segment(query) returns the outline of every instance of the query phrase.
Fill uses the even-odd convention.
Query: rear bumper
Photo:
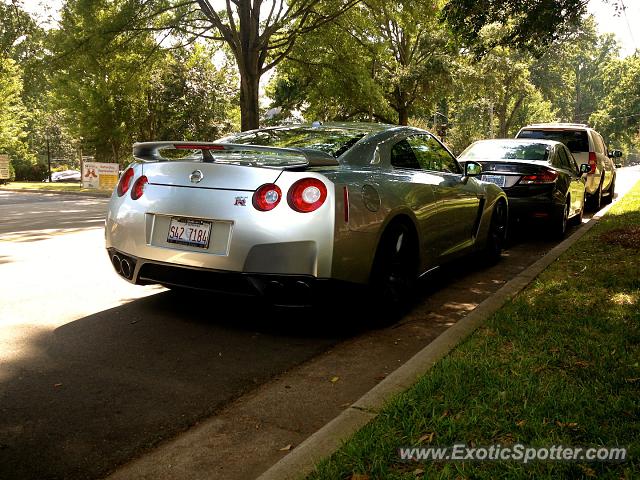
[[[239,272],[193,267],[173,264],[135,257],[109,247],[107,251],[117,273],[129,282],[140,285],[160,284],[170,288],[175,287],[245,297],[263,297],[273,305],[292,306],[304,306],[311,305],[322,299],[326,300],[328,294],[338,288],[357,288],[357,285],[326,278],[319,278],[309,275],[265,274],[261,273]],[[130,270],[121,267],[126,263],[131,266]]]
[[[523,197],[514,197],[508,196],[510,217],[521,219],[549,219],[556,215],[561,215],[564,207],[564,202],[556,202],[554,198],[547,195],[539,195],[541,196]]]

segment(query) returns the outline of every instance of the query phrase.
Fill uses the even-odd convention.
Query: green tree
[[[292,51],[281,71],[274,88],[277,102],[291,103],[286,94],[300,95],[297,101],[299,105],[306,104],[307,111],[320,116],[338,118],[373,118],[406,125],[411,114],[423,104],[433,105],[438,97],[449,89],[455,63],[456,51],[447,31],[438,22],[439,7],[437,3],[426,1],[403,1],[390,3],[379,0],[366,0],[339,18],[336,22],[305,36]],[[395,118],[390,118],[393,111]]]
[[[487,0],[480,2],[476,0],[448,0],[443,11],[443,19],[452,27],[463,43],[477,54],[482,55],[496,46],[507,46],[512,48],[536,51],[570,34],[579,26],[586,11],[588,0],[553,0],[533,1],[511,0]],[[492,35],[488,41],[484,34],[487,28],[492,29],[498,25],[499,35]]]
[[[27,120],[27,113],[22,101],[22,89],[21,72],[19,67],[14,60],[9,58],[0,56],[0,151],[3,153],[8,153],[13,156],[31,158],[25,139],[26,135],[25,128]]]

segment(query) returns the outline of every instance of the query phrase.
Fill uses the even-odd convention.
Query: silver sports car
[[[499,259],[507,225],[507,197],[498,186],[480,181],[481,165],[468,161],[463,171],[453,155],[431,133],[416,128],[374,124],[316,124],[283,126],[239,133],[213,142],[141,142],[133,146],[134,163],[123,173],[111,199],[106,222],[106,246],[116,273],[136,284],[158,283],[170,287],[182,287],[249,295],[266,295],[274,304],[307,304],[312,293],[335,281],[370,286],[383,305],[402,303],[416,278],[443,263],[464,254],[480,250],[489,259]]]

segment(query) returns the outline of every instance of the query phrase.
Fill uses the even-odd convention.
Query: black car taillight
[[[520,181],[520,184],[526,184],[524,185],[535,184],[547,184],[554,183],[558,177],[558,173],[554,170],[544,169],[536,174],[523,176]]]

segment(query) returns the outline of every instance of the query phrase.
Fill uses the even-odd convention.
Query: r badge
[[[235,197],[235,201],[234,206],[246,206],[246,203],[247,197]]]

